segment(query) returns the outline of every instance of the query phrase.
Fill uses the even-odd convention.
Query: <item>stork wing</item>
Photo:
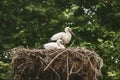
[[[63,35],[65,35],[65,32],[61,32],[54,34],[50,39],[51,41],[54,40],[52,41],[57,40],[61,38],[62,38]]]
[[[44,44],[44,48],[47,50],[53,49],[57,48],[57,43],[53,42],[49,43]]]

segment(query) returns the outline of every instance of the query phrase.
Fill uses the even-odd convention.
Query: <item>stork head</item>
[[[62,44],[63,46],[64,42],[61,40],[63,39],[58,39],[57,42],[58,45]]]
[[[70,27],[66,27],[65,30],[65,32],[69,32],[73,35],[75,36],[75,35]]]

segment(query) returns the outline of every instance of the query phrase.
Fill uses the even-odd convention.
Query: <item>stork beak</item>
[[[64,44],[62,40],[61,43],[62,44]]]
[[[70,32],[73,36],[77,36],[72,32],[74,31],[70,31]]]
[[[62,44],[64,45],[65,44],[63,39],[61,37],[60,39],[62,40],[61,43]]]

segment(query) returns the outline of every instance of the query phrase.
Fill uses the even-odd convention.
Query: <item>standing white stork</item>
[[[47,50],[56,49],[65,49],[65,45],[64,47],[63,42],[61,39],[59,39],[55,42],[51,42],[44,44],[42,48]]]
[[[50,39],[51,41],[55,41],[59,39],[63,40],[64,44],[66,44],[70,42],[72,35],[74,35],[74,34],[71,29],[70,27],[66,27],[65,30],[65,32],[60,32],[53,35]]]

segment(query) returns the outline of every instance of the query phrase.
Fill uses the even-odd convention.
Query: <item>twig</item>
[[[90,65],[94,66],[93,65],[90,60],[87,54],[86,53],[86,52],[83,47],[83,50],[90,64]]]
[[[82,63],[81,67],[76,71],[72,72],[73,70],[74,65],[72,66],[70,71],[70,75],[73,74],[80,72],[80,70],[81,70],[83,66],[86,62]]]
[[[54,60],[66,51],[69,49],[67,49],[63,51],[54,57],[50,62],[44,69],[44,71],[51,65]]]
[[[67,80],[69,80],[69,53],[67,53]]]
[[[36,76],[36,79],[38,79],[40,72],[40,67],[39,70]]]
[[[75,39],[70,45],[69,47],[70,47],[75,43]]]
[[[95,72],[95,73],[99,75],[100,73],[101,72],[97,72],[99,71],[94,67],[89,58],[85,51],[84,51],[87,58],[89,62],[91,67]]]
[[[84,51],[87,58],[92,68],[93,67],[94,67],[89,58],[85,51]]]
[[[17,69],[18,69],[24,65],[26,64],[24,63],[20,64],[18,67],[17,65]]]
[[[15,75],[14,80],[18,80],[16,79],[20,76],[19,75]]]
[[[21,78],[23,77],[21,76],[24,72],[27,67],[27,65],[24,65],[26,66],[22,69],[24,70],[21,70],[21,72],[19,76]]]
[[[38,56],[39,59],[40,59],[40,62],[43,64],[43,62],[45,62],[45,60],[42,57]],[[41,61],[41,60],[43,60]],[[42,62],[42,61],[44,61]]]
[[[55,73],[58,77],[58,80],[61,80],[61,78],[57,71],[55,71],[55,69],[51,67],[50,67]]]
[[[61,49],[55,49],[57,50],[53,53],[49,54],[50,55],[51,55],[61,52]]]
[[[25,70],[27,68],[27,64],[23,69],[21,73],[22,74]]]
[[[50,66],[50,67],[55,73],[58,77],[58,80],[61,80],[60,76],[56,70],[55,72],[55,69]],[[40,58],[47,66],[47,64],[43,58],[39,56],[39,60]],[[39,75],[39,74],[40,73],[36,74]],[[40,71],[39,70],[39,72],[40,72]]]
[[[74,66],[74,64],[73,64],[70,70],[70,74],[71,76]]]

